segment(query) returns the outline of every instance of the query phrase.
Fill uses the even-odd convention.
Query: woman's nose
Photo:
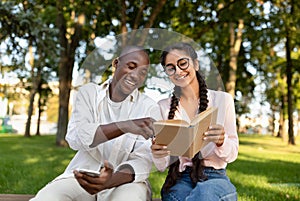
[[[181,69],[176,65],[175,68],[175,74],[179,74],[184,70]]]

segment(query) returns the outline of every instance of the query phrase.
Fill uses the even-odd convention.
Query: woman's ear
[[[199,61],[196,59],[193,60],[194,68],[197,72],[198,71],[200,67],[199,65]]]

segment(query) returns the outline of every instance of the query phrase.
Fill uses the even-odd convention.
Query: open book
[[[203,140],[203,134],[208,130],[209,126],[216,123],[218,109],[214,107],[211,107],[197,115],[193,120],[189,123],[183,120],[162,120],[154,122],[154,127],[156,139],[156,144],[167,145],[169,150],[171,151],[171,155],[176,156],[185,156],[191,158],[203,147],[208,143]]]

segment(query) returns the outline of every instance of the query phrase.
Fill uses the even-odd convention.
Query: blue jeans
[[[163,201],[237,201],[237,196],[236,189],[229,179],[226,175],[226,169],[221,169],[217,170],[208,166],[204,169],[204,173],[207,177],[207,180],[203,181],[199,181],[196,185],[193,185],[189,173],[191,168],[187,168],[182,174],[181,178],[178,179],[175,185],[171,187],[169,191],[167,192],[162,191],[161,193]]]

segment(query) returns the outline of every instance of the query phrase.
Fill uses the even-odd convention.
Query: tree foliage
[[[299,111],[299,36],[299,24],[300,17],[299,2],[294,0],[285,1],[281,0],[272,1],[248,0],[223,0],[203,1],[187,0],[179,1],[175,0],[133,1],[120,0],[116,1],[50,0],[45,1],[33,0],[31,1],[1,1],[0,6],[0,41],[5,45],[5,54],[12,57],[13,64],[6,67],[12,71],[19,72],[20,78],[29,78],[25,81],[30,84],[29,90],[38,89],[37,74],[42,76],[39,80],[51,80],[53,75],[59,82],[59,111],[57,145],[64,145],[64,139],[68,118],[70,92],[72,88],[72,76],[75,62],[89,72],[88,63],[82,63],[85,59],[96,47],[94,42],[96,38],[104,38],[108,36],[116,36],[122,33],[151,28],[159,28],[176,32],[192,39],[201,46],[212,59],[218,69],[227,91],[235,97],[237,115],[241,115],[250,112],[249,104],[253,101],[255,88],[259,84],[263,84],[266,89],[262,95],[265,101],[270,102],[273,118],[275,113],[285,114],[290,123],[293,111]],[[34,62],[30,69],[26,68],[26,58],[29,48],[33,46],[35,55]],[[145,32],[140,38],[140,43],[145,42],[145,38],[155,36]],[[131,43],[130,38],[125,37],[121,39],[123,45]],[[105,59],[99,55],[95,61],[102,63]],[[152,70],[150,72],[152,76],[159,76],[159,72]],[[157,58],[158,53],[151,51],[151,58]],[[112,72],[108,70],[103,78],[110,76]],[[168,36],[158,36],[162,38]],[[1,69],[5,69],[2,64]]]

